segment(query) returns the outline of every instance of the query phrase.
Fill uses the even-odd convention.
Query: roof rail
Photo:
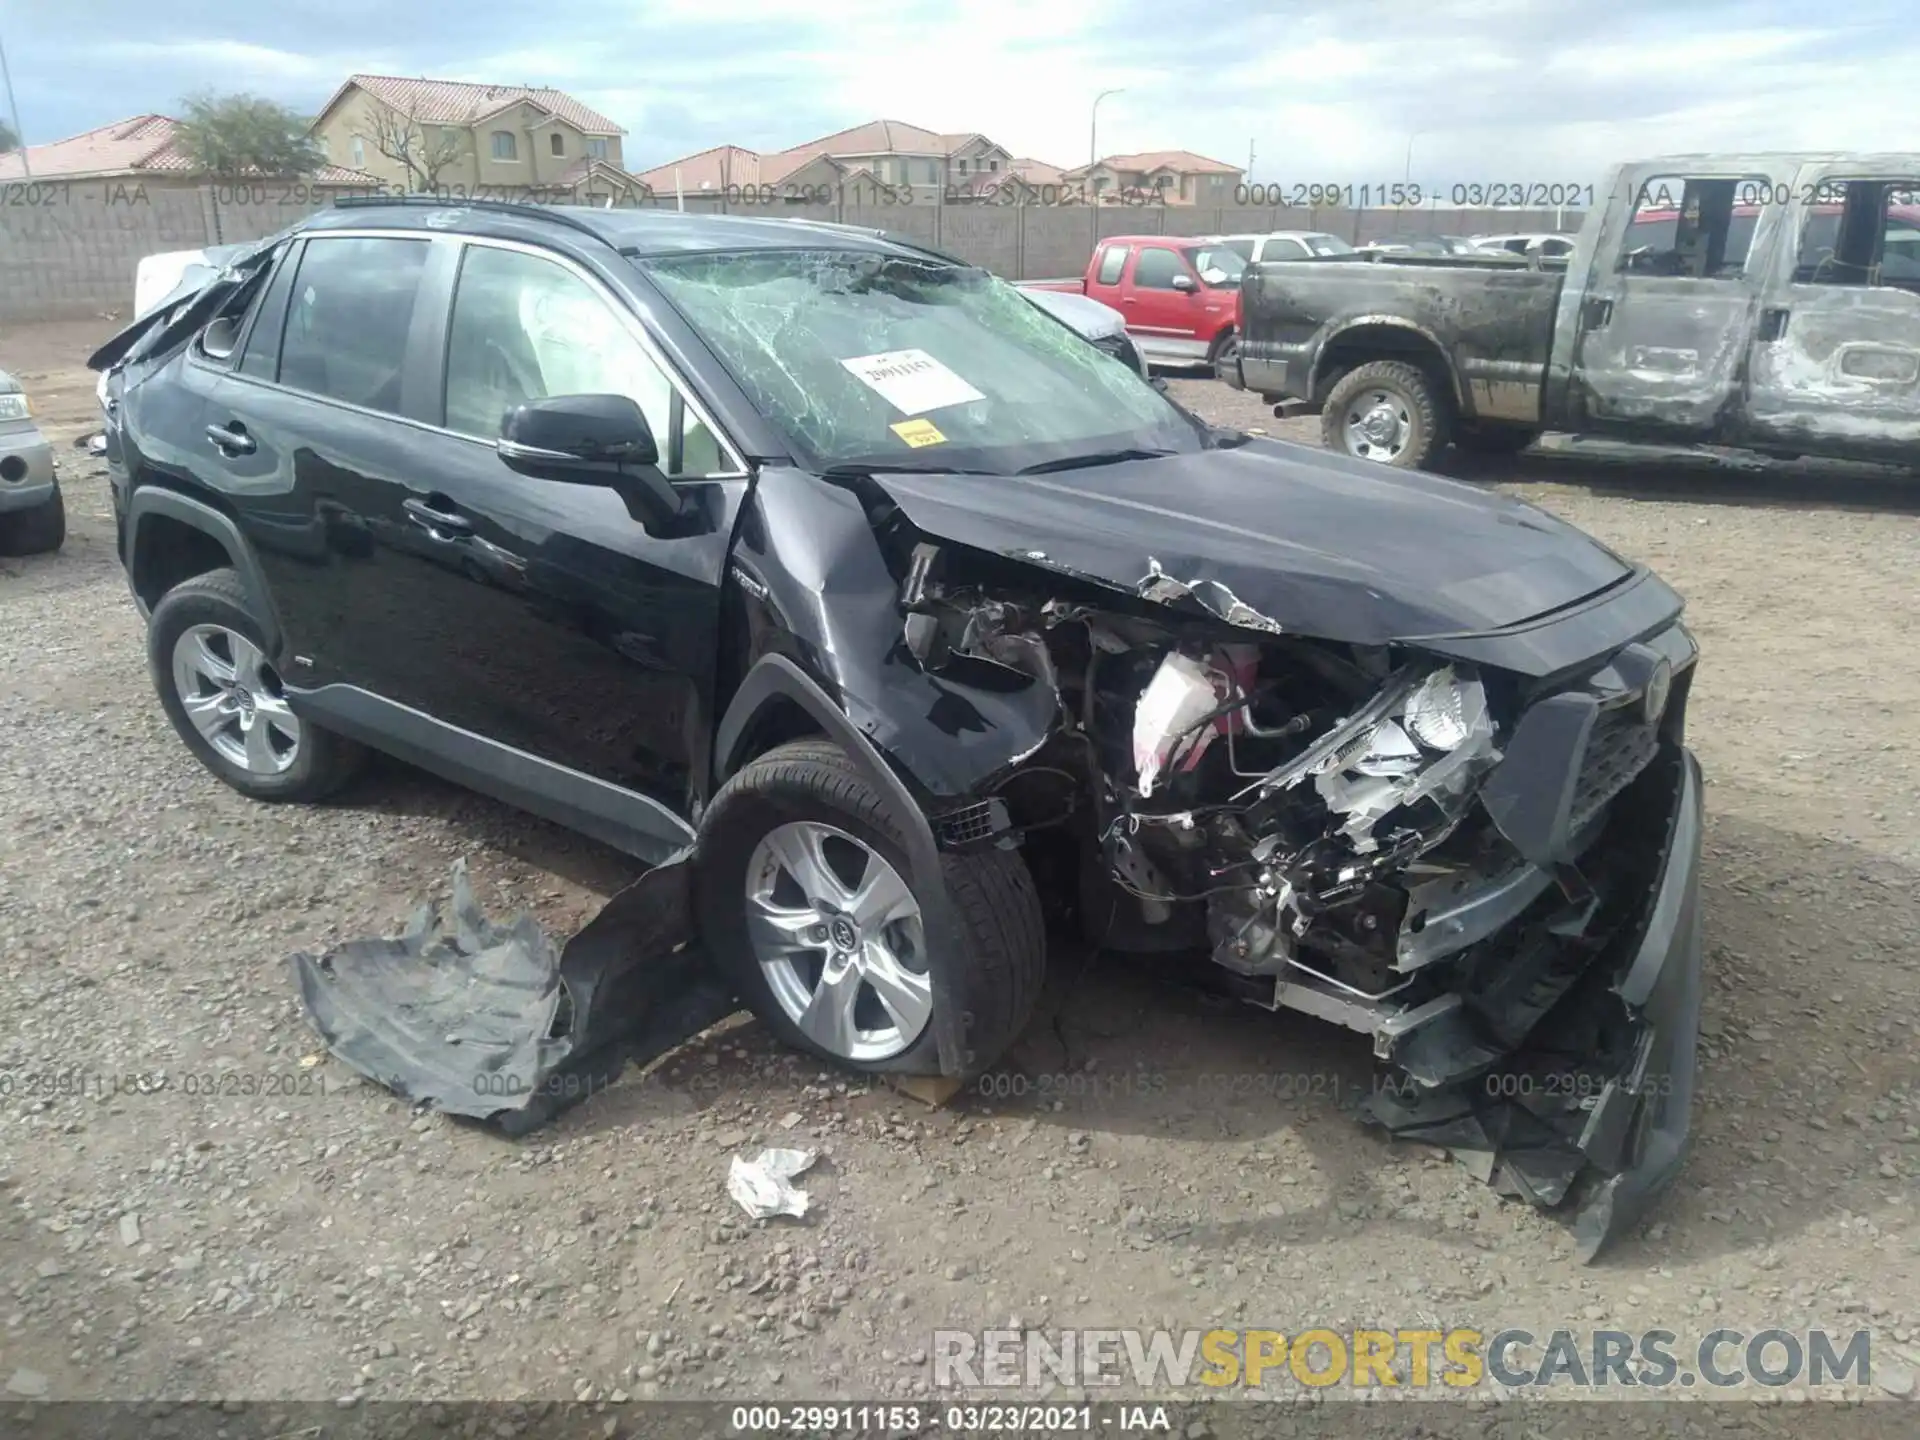
[[[347,196],[337,198],[333,203],[334,208],[376,208],[388,206],[476,209],[523,216],[539,216],[590,236],[604,244],[609,243],[607,237],[590,225],[555,207],[526,202],[480,198],[444,198],[432,195],[410,194],[398,196]]]

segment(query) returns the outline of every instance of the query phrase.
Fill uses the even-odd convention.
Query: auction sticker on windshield
[[[903,413],[912,416],[940,408],[982,400],[987,397],[946,366],[921,349],[908,349],[841,360],[846,369]]]
[[[889,427],[897,436],[911,447],[918,448],[945,443],[946,437],[931,422],[924,419],[916,419],[896,423]]]

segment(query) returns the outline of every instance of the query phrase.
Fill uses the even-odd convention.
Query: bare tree
[[[0,154],[8,153],[20,148],[18,140],[8,123],[0,119]]]
[[[399,163],[405,169],[407,188],[413,192],[436,189],[440,175],[466,153],[466,138],[462,131],[450,126],[435,127],[430,139],[429,128],[412,109],[403,109],[375,100],[369,110],[365,129],[355,132],[384,156]]]

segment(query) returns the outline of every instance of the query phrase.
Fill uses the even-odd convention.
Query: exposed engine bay
[[[982,556],[964,556],[966,583],[945,583],[940,545],[917,545],[902,591],[905,649],[929,672],[982,690],[1040,684],[1058,695],[1059,721],[1044,742],[987,785],[1008,834],[1064,825],[1081,841],[1081,911],[1090,943],[1120,950],[1206,953],[1228,989],[1266,1008],[1299,1010],[1369,1035],[1374,1055],[1405,1085],[1375,1118],[1400,1132],[1483,1153],[1482,1177],[1544,1205],[1557,1204],[1589,1160],[1594,1117],[1646,1038],[1617,996],[1615,967],[1594,965],[1632,925],[1657,857],[1672,775],[1655,774],[1661,721],[1675,682],[1669,660],[1652,648],[1572,687],[1598,716],[1565,751],[1557,803],[1540,810],[1532,772],[1489,786],[1535,697],[1517,677],[1397,646],[1352,646],[1283,634],[1227,594],[1200,594],[1154,568],[1139,584],[1140,607],[1018,596],[979,580]],[[1530,1087],[1483,1080],[1516,1064],[1560,1075],[1554,1113],[1489,1115]],[[1598,844],[1608,827],[1642,827],[1648,843]],[[1543,1041],[1541,1020],[1555,1010],[1581,1028]],[[1537,773],[1543,724],[1529,721],[1527,762]]]

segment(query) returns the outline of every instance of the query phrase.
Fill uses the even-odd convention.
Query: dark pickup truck
[[[1920,457],[1920,153],[1681,156],[1615,167],[1565,262],[1517,264],[1498,257],[1381,256],[1373,265],[1257,264],[1246,271],[1240,292],[1240,349],[1220,377],[1275,404],[1277,414],[1320,413],[1328,447],[1404,468],[1426,468],[1448,443],[1483,452],[1517,452],[1546,429],[1658,443],[1714,444],[1786,457],[1809,455],[1912,464]]]

